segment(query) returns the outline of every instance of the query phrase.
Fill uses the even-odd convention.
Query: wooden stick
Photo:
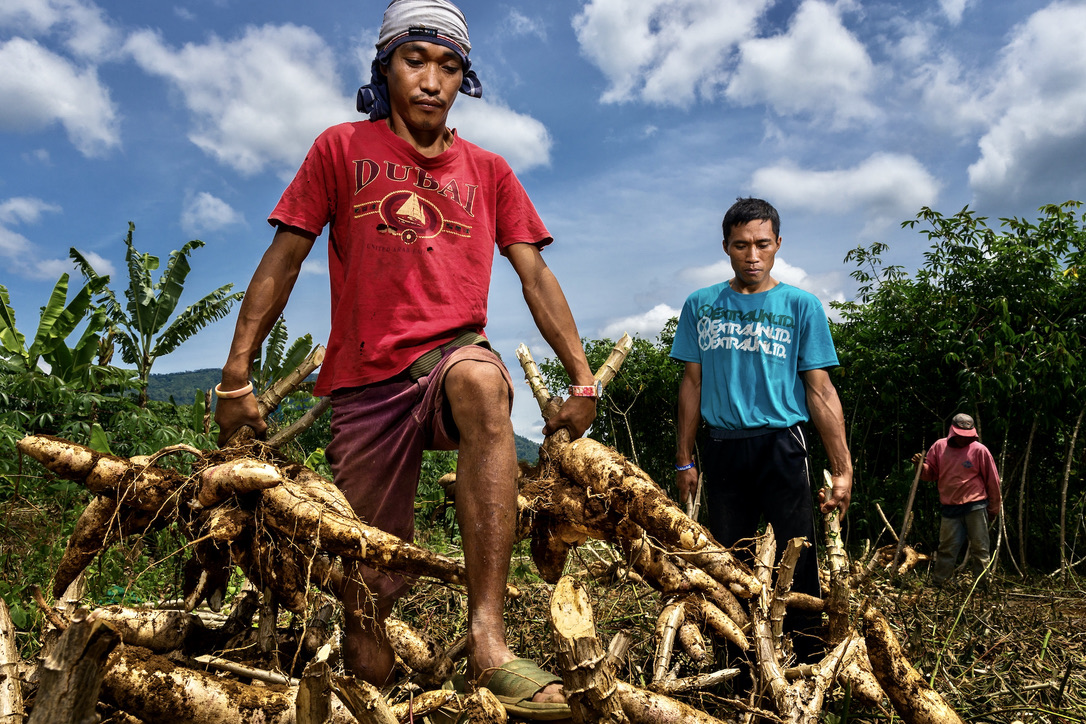
[[[18,647],[16,642],[14,625],[6,602],[0,597],[0,724],[21,724],[25,713],[18,670],[20,659]]]
[[[296,369],[279,380],[259,397],[258,406],[260,416],[265,417],[278,406],[280,402],[305,380],[308,376],[320,366],[325,356],[325,348],[321,345],[317,345]]]
[[[268,446],[277,449],[291,441],[315,423],[331,406],[330,397],[323,397],[300,418],[286,428],[279,431],[266,442]]]
[[[616,343],[608,357],[603,364],[595,373],[594,378],[606,387],[617,374],[619,370],[632,348],[633,341],[628,333],[624,333],[621,339]]]
[[[911,518],[912,510],[921,474],[926,456],[926,453],[922,453],[920,462],[917,466],[907,502],[901,534],[898,538],[897,545],[894,556],[891,563],[891,576],[895,578],[899,560],[911,523]]]

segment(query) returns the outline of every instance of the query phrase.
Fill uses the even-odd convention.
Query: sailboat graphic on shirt
[[[400,207],[395,210],[395,215],[398,222],[406,226],[420,227],[425,224],[425,215],[418,197],[416,193],[411,193],[407,199]]]

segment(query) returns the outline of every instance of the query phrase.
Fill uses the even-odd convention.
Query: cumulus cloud
[[[673,308],[666,304],[662,303],[642,314],[625,317],[606,324],[600,331],[600,337],[615,340],[619,339],[624,333],[628,333],[632,336],[653,340],[660,334],[668,320],[679,315],[680,310]]]
[[[449,125],[471,142],[503,156],[516,173],[522,173],[534,167],[549,165],[552,140],[545,126],[538,120],[512,110],[497,101],[459,96],[450,112]]]
[[[201,192],[187,198],[181,211],[181,226],[187,233],[196,234],[220,229],[233,224],[243,223],[243,216],[224,201],[207,192]]]
[[[994,75],[998,82],[986,100],[995,110],[993,123],[979,141],[980,157],[969,168],[970,183],[980,202],[994,205],[1057,202],[1086,195],[1086,181],[1081,171],[1086,154],[1086,73],[1086,45],[1082,41],[1086,28],[1086,6],[1081,3],[1057,2],[1037,12],[1014,31]]]
[[[312,29],[292,25],[249,27],[240,38],[225,40],[215,37],[203,44],[189,43],[178,49],[170,47],[153,31],[141,31],[131,35],[125,46],[144,71],[164,78],[177,88],[193,119],[189,139],[213,158],[245,175],[253,175],[269,167],[280,172],[293,172],[320,131],[335,123],[355,119],[353,104],[340,93],[333,51]]]
[[[755,33],[757,20],[771,4],[771,0],[591,0],[572,20],[582,54],[602,71],[610,85],[601,98],[606,103],[625,102],[638,99],[655,104],[687,106],[697,98],[711,99],[717,96],[727,77],[727,61],[739,42]]]
[[[876,153],[853,168],[821,171],[803,169],[788,161],[754,171],[750,184],[753,193],[772,199],[777,206],[826,213],[842,213],[859,211],[865,214],[871,224],[885,225],[913,215],[922,206],[935,204],[941,184],[916,158],[907,155]]]
[[[34,42],[23,38],[14,38],[0,45],[0,95],[4,100],[0,105],[0,130],[29,132],[41,130],[59,122],[64,128],[70,141],[80,152],[89,157],[101,156],[119,143],[117,114],[107,88],[99,82],[96,67],[81,67]]]
[[[817,0],[805,0],[794,15],[786,33],[771,38],[754,38],[740,43],[740,60],[726,91],[728,99],[739,105],[769,104],[779,114],[810,113],[817,117],[830,117],[840,124],[877,117],[877,110],[865,97],[876,81],[876,70],[864,46],[844,25],[838,8]]]
[[[119,43],[119,32],[110,23],[102,10],[97,5],[77,0],[6,0],[0,7],[0,27],[9,28],[22,35],[36,37],[55,34],[61,36],[68,50],[76,55],[87,59],[100,60],[113,56]]]

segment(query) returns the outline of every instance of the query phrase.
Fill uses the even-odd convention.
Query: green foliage
[[[124,293],[128,303],[122,306],[114,292],[107,286],[102,286],[104,308],[109,321],[113,325],[124,362],[136,366],[137,376],[143,386],[140,395],[140,406],[147,405],[146,386],[155,360],[172,352],[206,326],[226,316],[235,301],[241,299],[242,293],[230,293],[231,283],[209,293],[174,317],[188,275],[191,270],[188,258],[193,251],[204,245],[202,241],[194,240],[186,243],[181,249],[171,252],[167,265],[156,283],[151,280],[151,273],[160,267],[159,257],[136,251],[132,238],[135,226],[130,222],[125,242],[129,284]],[[81,253],[73,247],[69,253],[89,282],[108,281],[108,277],[101,277]]]
[[[926,207],[904,227],[918,228],[931,244],[922,267],[910,278],[900,267],[883,265],[884,243],[854,249],[845,259],[858,265],[852,275],[861,284],[857,301],[835,304],[843,319],[833,330],[842,366],[833,375],[850,421],[849,439],[857,472],[853,525],[864,522],[864,535],[877,535],[882,524],[864,506],[871,496],[885,496],[884,510],[901,510],[912,475],[906,459],[946,434],[949,417],[962,410],[975,417],[985,442],[1002,465],[1005,510],[1036,552],[1036,562],[1047,567],[1059,562],[1059,553],[1049,532],[1058,526],[1059,487],[1071,429],[1086,400],[1086,384],[1082,362],[1086,332],[1086,277],[1080,274],[1086,252],[1086,217],[1078,215],[1079,202],[1042,206],[1039,220],[1002,219],[998,230],[966,208],[948,217]],[[1039,423],[1025,483],[1020,476],[1033,421]],[[934,545],[935,530],[921,520],[913,530],[929,532],[928,545]],[[937,496],[925,512],[919,499],[914,510],[922,516],[937,508]]]

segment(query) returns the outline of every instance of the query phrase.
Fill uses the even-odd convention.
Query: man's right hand
[[[217,443],[220,447],[226,446],[238,430],[245,426],[252,428],[257,438],[263,438],[267,429],[267,424],[260,416],[257,398],[253,393],[240,398],[232,399],[218,398],[214,419],[218,423],[220,430]]]
[[[695,497],[698,489],[698,472],[696,467],[676,472],[676,482],[679,492],[679,502],[684,505]]]

